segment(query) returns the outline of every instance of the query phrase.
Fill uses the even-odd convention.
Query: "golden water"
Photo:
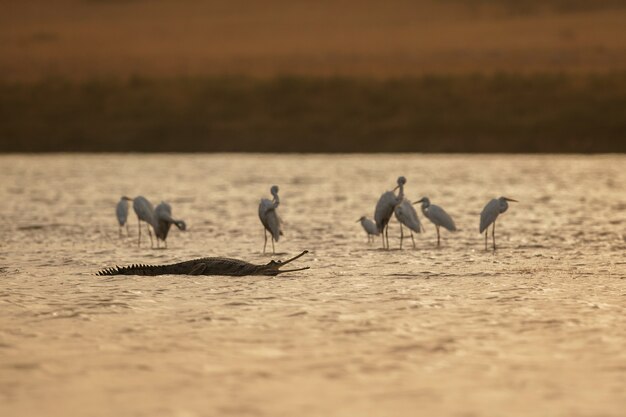
[[[423,156],[89,155],[0,156],[0,195],[4,223],[0,231],[0,415],[5,416],[310,416],[399,415],[476,416],[621,416],[626,408],[626,156]],[[102,267],[135,263],[166,263],[206,256],[229,256],[265,264],[271,257],[262,255],[263,233],[257,215],[257,204],[273,184],[279,184],[285,236],[276,246],[281,259],[308,248],[311,253],[294,264],[312,269],[278,277],[97,277],[93,274]],[[363,214],[371,217],[378,195],[394,186],[398,174],[407,176],[406,196],[414,201],[426,194],[453,216],[460,231],[443,234],[442,247],[437,250],[434,227],[426,221],[426,232],[417,236],[415,251],[407,239],[403,251],[397,250],[399,229],[394,219],[390,225],[392,251],[381,251],[379,238],[370,245],[356,220]],[[187,221],[188,231],[171,230],[167,250],[152,250],[146,239],[138,249],[136,217],[130,215],[130,237],[119,238],[113,209],[121,195],[144,195],[155,203],[168,200],[176,217]],[[478,215],[488,199],[502,195],[518,199],[497,223],[498,253],[485,252],[483,237],[478,232]]]

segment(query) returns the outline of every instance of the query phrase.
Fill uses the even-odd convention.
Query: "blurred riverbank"
[[[92,151],[181,152],[479,152],[626,152],[626,71],[605,74],[554,74],[438,75],[385,79],[338,77],[280,77],[267,79],[242,76],[221,77],[100,79],[88,81],[51,79],[35,82],[0,82],[0,152]]]

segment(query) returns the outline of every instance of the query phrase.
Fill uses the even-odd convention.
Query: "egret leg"
[[[403,237],[403,228],[401,222],[400,225],[400,229],[401,233],[400,240],[400,249],[402,249]]]
[[[164,240],[164,247],[167,248],[167,242],[168,241]]]
[[[141,224],[140,224],[141,222],[138,217],[138,247],[140,247],[141,231]]]
[[[391,246],[389,244],[389,224],[387,224],[387,228],[385,230],[385,239],[387,242],[387,250],[391,249]]]
[[[387,225],[385,229],[385,235],[387,247],[387,250],[389,250],[390,246],[389,246],[388,229],[389,226]]]
[[[436,227],[437,235],[437,247],[441,246],[440,245],[440,232],[438,224]]]
[[[496,250],[495,233],[495,229],[496,223],[494,220],[492,231],[493,249],[494,253]]]
[[[267,230],[264,229],[264,241],[263,254],[265,254],[267,241]]]
[[[274,238],[272,235],[272,254],[275,254],[274,242]]]
[[[412,231],[410,231],[412,241],[413,247],[414,250],[416,247]]]
[[[118,235],[121,240],[122,237],[122,226],[119,226],[119,231]]]
[[[126,226],[127,237],[128,235],[129,237],[129,226],[127,221]]]
[[[149,234],[151,244],[151,248],[154,248],[154,244],[152,236],[152,233],[150,229],[150,225],[148,224],[147,223],[148,236]]]
[[[489,250],[488,249],[488,227],[486,231],[485,229],[485,251]]]
[[[383,247],[383,249],[385,249],[385,245],[384,230],[381,232],[381,236]]]

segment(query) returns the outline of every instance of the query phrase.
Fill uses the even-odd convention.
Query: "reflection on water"
[[[626,159],[621,156],[253,156],[162,156],[70,155],[66,156],[0,156],[0,194],[5,222],[0,231],[0,402],[9,415],[230,415],[412,415],[417,408],[430,415],[489,414],[499,410],[514,415],[571,413],[618,415],[624,404],[622,394],[626,320],[623,285],[626,274]],[[94,277],[101,267],[134,263],[168,263],[204,256],[229,256],[264,264],[271,257],[262,255],[263,231],[257,216],[257,204],[273,184],[280,184],[285,235],[276,248],[283,259],[307,248],[310,270],[279,277]],[[413,201],[427,195],[454,217],[459,232],[442,232],[442,247],[437,250],[435,228],[424,218],[425,233],[416,236],[417,249],[398,250],[399,229],[394,219],[390,228],[391,251],[381,251],[379,237],[371,245],[356,220],[362,215],[371,216],[380,193],[394,187],[398,174],[407,176],[406,195]],[[150,250],[147,240],[137,249],[136,217],[130,214],[130,236],[119,239],[114,207],[121,195],[141,195],[156,203],[169,201],[176,217],[187,221],[188,231],[171,230],[167,250]],[[519,199],[498,222],[499,253],[483,252],[483,237],[478,234],[478,215],[488,199],[502,195]]]

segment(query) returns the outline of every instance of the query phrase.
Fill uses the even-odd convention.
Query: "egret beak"
[[[400,185],[396,186],[392,191],[396,191],[399,187],[400,189]]]
[[[356,223],[359,223],[361,220],[361,218],[357,220]]]
[[[421,203],[424,201],[424,198],[421,199],[412,203],[413,205]]]
[[[504,198],[505,200],[511,202],[518,202],[517,200],[505,197]]]

